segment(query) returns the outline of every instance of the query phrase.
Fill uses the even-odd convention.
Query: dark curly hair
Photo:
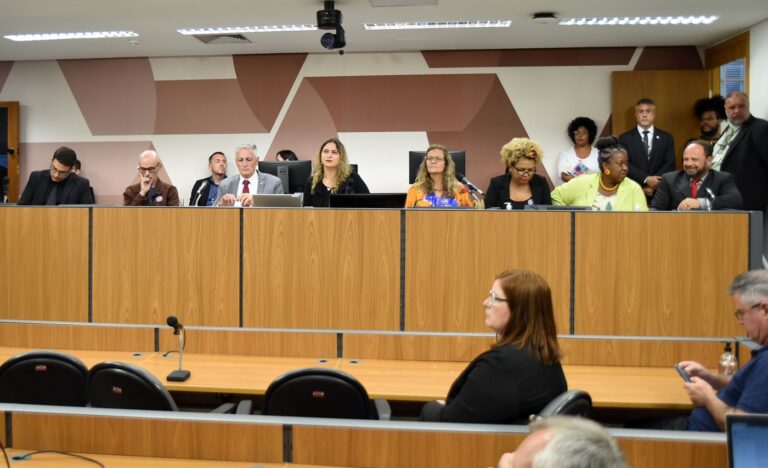
[[[725,107],[725,101],[723,97],[719,95],[716,95],[710,98],[703,98],[696,101],[693,108],[695,117],[696,116],[699,120],[705,112],[712,111],[716,113],[718,119],[723,120],[726,118],[724,107]]]
[[[574,132],[579,128],[584,126],[587,130],[589,135],[588,140],[590,145],[592,145],[597,135],[597,127],[595,122],[590,118],[581,116],[574,119],[570,122],[568,126],[567,131],[568,136],[575,145],[575,141]]]

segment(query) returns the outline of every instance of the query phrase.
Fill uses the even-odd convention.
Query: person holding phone
[[[563,183],[583,174],[599,172],[598,159],[598,150],[592,146],[597,135],[597,127],[595,121],[587,117],[577,117],[568,124],[567,133],[573,144],[573,146],[566,148],[559,154],[558,161],[558,173]]]

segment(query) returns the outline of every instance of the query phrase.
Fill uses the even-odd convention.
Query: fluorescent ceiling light
[[[137,33],[130,31],[103,31],[99,32],[81,32],[59,33],[17,34],[19,35],[5,35],[4,38],[14,41],[39,41],[56,40],[79,39],[119,38],[123,38],[140,37]]]
[[[365,30],[396,30],[419,29],[450,29],[473,28],[499,28],[510,27],[512,20],[492,20],[490,21],[436,21],[414,22],[378,23],[364,23]]]
[[[234,27],[203,28],[199,29],[179,29],[177,32],[184,35],[231,34],[245,33],[268,32],[284,32],[307,31],[316,31],[318,27],[314,24],[295,24],[293,25],[276,25],[256,26]]]
[[[709,25],[718,19],[718,16],[671,16],[665,17],[658,16],[654,17],[612,17],[574,18],[564,18],[559,21],[559,25],[570,26],[604,26],[627,25]]]

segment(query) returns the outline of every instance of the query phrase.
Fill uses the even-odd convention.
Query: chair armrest
[[[235,411],[235,414],[244,414],[248,415],[251,414],[252,410],[253,403],[252,400],[241,400],[237,405],[237,407]]]
[[[373,402],[378,414],[378,420],[391,420],[391,408],[387,401],[387,400],[379,398],[380,399],[374,399]]]
[[[235,404],[230,402],[223,404],[216,408],[209,412],[211,413],[222,414],[228,413],[232,413],[234,408],[235,408]]]

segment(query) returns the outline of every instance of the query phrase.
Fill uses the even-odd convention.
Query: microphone
[[[484,195],[483,191],[478,188],[468,179],[462,174],[461,173],[457,173],[456,175],[457,179],[461,181],[463,183],[471,190],[480,194],[484,196]]]
[[[711,198],[708,205],[707,210],[707,211],[711,211],[713,209],[713,205],[716,197],[715,196],[714,192],[708,187],[704,188]]]
[[[185,347],[185,340],[184,327],[178,320],[176,316],[168,316],[166,324],[174,329],[174,335],[179,335],[179,368],[171,372],[166,379],[169,381],[173,381],[182,382],[187,380],[190,376],[191,372],[187,370],[183,370],[182,363],[184,347]]]
[[[194,201],[191,206],[197,206],[198,203],[200,199],[202,192],[207,185],[208,185],[208,181],[203,181],[198,189],[196,193],[196,196]],[[172,317],[169,317],[169,321],[170,319]]]

